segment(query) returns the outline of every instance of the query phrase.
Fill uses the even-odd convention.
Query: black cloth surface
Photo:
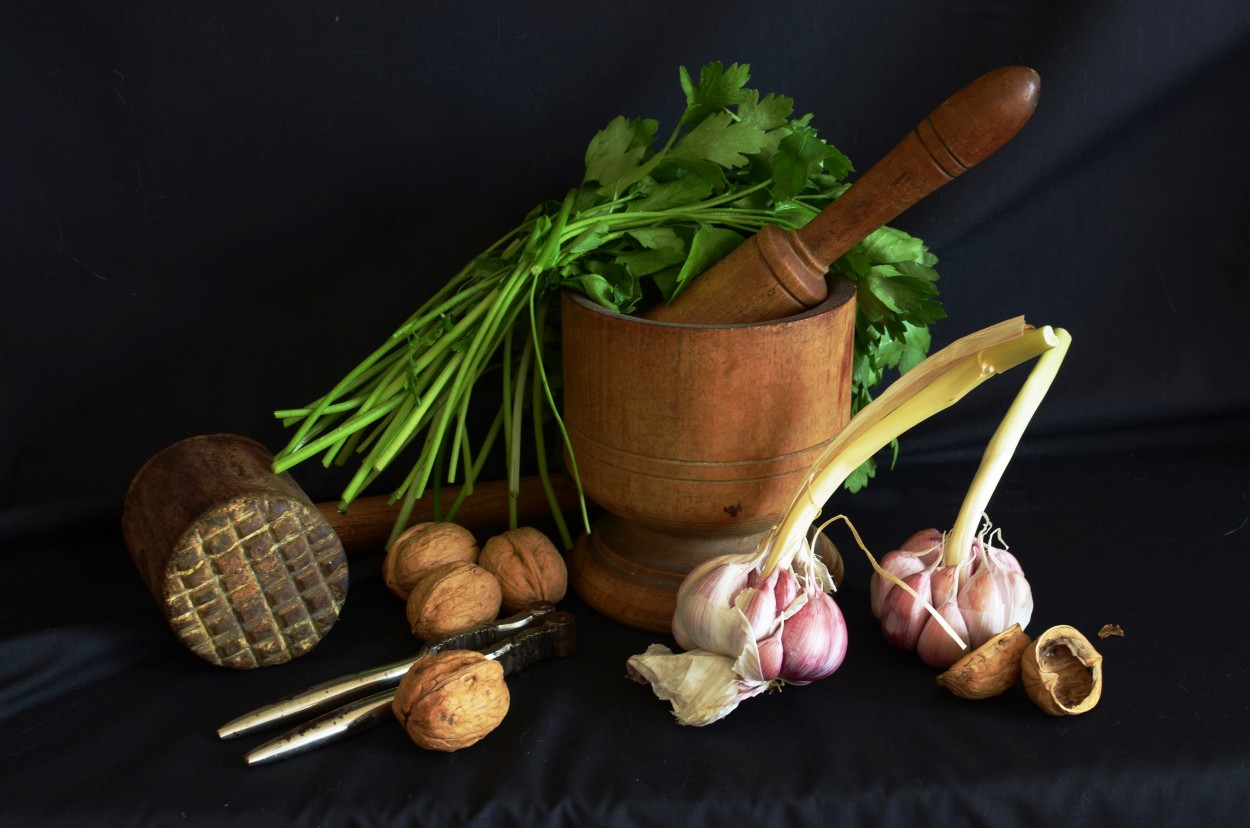
[[[4,276],[0,425],[0,824],[309,825],[451,824],[1236,825],[1250,806],[1250,719],[1243,588],[1250,579],[1250,386],[1246,99],[1250,70],[1250,8],[1238,0],[1079,2],[632,3],[330,4],[7,3],[0,11],[0,166]],[[883,642],[868,609],[868,564],[842,528],[829,530],[847,561],[847,581],[838,598],[852,636],[846,664],[830,679],[749,700],[721,723],[681,728],[648,689],[625,680],[625,660],[659,639],[598,616],[573,595],[561,604],[579,617],[579,653],[508,678],[513,704],[503,725],[477,746],[449,755],[421,751],[391,724],[282,763],[248,769],[241,754],[259,739],[219,742],[214,729],[246,709],[327,678],[407,655],[416,645],[380,576],[381,552],[352,557],[350,593],[340,621],[311,653],[280,667],[232,672],[205,664],[178,644],[129,560],[118,526],[128,480],[155,451],[192,434],[235,431],[279,449],[285,437],[272,409],[305,402],[340,377],[461,265],[542,202],[579,183],[586,141],[616,114],[673,120],[682,108],[676,68],[714,61],[751,63],[755,88],[791,95],[824,137],[866,170],[936,104],[977,75],[1004,64],[1032,65],[1043,77],[1038,115],[1001,153],[891,223],[923,238],[939,257],[946,318],[934,326],[935,346],[1015,314],[1072,331],[1073,349],[989,508],[1032,581],[1037,607],[1029,632],[1067,623],[1092,636],[1104,624],[1121,624],[1126,635],[1095,642],[1106,658],[1103,701],[1084,717],[1046,717],[1017,688],[991,701],[963,702],[935,686],[933,671]],[[898,464],[857,495],[837,494],[829,510],[847,513],[878,555],[921,527],[949,528],[985,443],[1019,381],[1002,378],[905,436]],[[312,465],[295,473],[315,500],[334,498],[343,477]]]

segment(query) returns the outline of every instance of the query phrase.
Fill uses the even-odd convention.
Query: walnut
[[[402,678],[392,702],[392,711],[416,744],[425,749],[452,752],[472,745],[490,733],[502,722],[509,708],[510,697],[502,665],[476,651],[452,650],[441,652],[416,662]]]
[[[977,700],[999,695],[1018,682],[1021,671],[1021,655],[1031,642],[1029,636],[1023,632],[1019,624],[1013,624],[1010,628],[992,637],[980,647],[966,654],[937,677],[937,682],[955,695],[966,699]]]
[[[413,525],[397,538],[388,551],[383,564],[383,576],[388,588],[401,599],[406,599],[414,586],[424,573],[438,565],[455,561],[474,563],[478,559],[479,548],[473,534],[463,527],[449,522],[426,522]]]
[[[501,585],[503,608],[509,612],[517,612],[532,602],[541,600],[556,603],[566,595],[568,575],[565,560],[545,534],[531,527],[519,527],[489,539],[483,547],[478,561],[479,565],[493,573]]]
[[[1025,689],[1030,698],[1044,711],[1054,716],[1077,715],[1091,710],[1100,699],[1102,686],[1102,657],[1079,631],[1069,626],[1059,625],[1046,630],[1024,653],[1022,659],[1022,673]]]
[[[497,617],[501,604],[501,591],[499,582],[491,573],[476,564],[459,561],[439,565],[427,571],[415,585],[407,598],[406,613],[414,635],[426,640],[456,632],[491,621]]]

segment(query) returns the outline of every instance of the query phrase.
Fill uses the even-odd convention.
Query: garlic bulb
[[[1016,558],[1005,549],[987,543],[988,523],[961,559],[945,547],[950,538],[932,529],[914,535],[897,550],[884,556],[871,581],[872,611],[880,620],[885,638],[900,649],[914,650],[927,665],[948,668],[969,649],[975,649],[1014,624],[1026,628],[1034,607],[1031,589]],[[911,589],[906,590],[881,573],[888,573]],[[946,629],[934,616],[938,614],[950,629]]]
[[[726,556],[705,561],[688,575],[680,588],[672,627],[674,637],[685,652],[673,653],[657,644],[627,662],[632,678],[650,684],[658,697],[672,702],[674,714],[683,725],[706,725],[727,715],[743,700],[781,683],[803,685],[830,675],[842,664],[847,648],[846,624],[839,607],[824,590],[833,585],[828,571],[808,546],[789,566],[767,573],[761,568],[761,556]]]
[[[991,438],[948,537],[932,528],[912,536],[897,550],[885,556],[876,569],[871,590],[872,609],[880,620],[885,637],[900,648],[915,650],[928,665],[946,669],[961,657],[966,649],[975,649],[1015,624],[1026,627],[1033,610],[1032,591],[1017,560],[1008,551],[988,544],[988,520],[978,534],[975,530],[1029,422],[1054,379],[1070,345],[1071,337],[1061,329],[1050,331],[1049,342]]]
[[[858,466],[911,427],[950,406],[986,380],[1037,356],[1042,358],[1014,407],[1009,428],[1001,429],[975,497],[965,501],[965,513],[991,490],[1003,455],[1054,374],[1070,339],[1063,330],[1026,328],[1021,317],[965,336],[922,361],[857,413],[814,462],[776,526],[756,553],[711,560],[691,571],[681,586],[671,631],[686,653],[673,653],[659,644],[628,660],[629,676],[651,686],[658,697],[672,702],[674,713],[683,724],[704,725],[726,716],[742,701],[778,683],[802,684],[828,676],[840,666],[846,651],[846,624],[831,596],[832,580],[806,538],[826,502]],[[948,648],[936,634],[926,634],[930,618],[940,618],[942,633],[955,637],[995,624],[1001,617],[1031,614],[1031,595],[1015,560],[983,545],[979,557],[953,573],[940,573],[942,534],[929,529],[887,562],[895,573],[872,587],[873,608],[901,641],[933,651]],[[993,573],[978,580],[962,602],[962,591],[981,568]],[[963,512],[954,536],[963,538],[967,528]],[[909,578],[920,588],[898,589]]]
[[[788,567],[766,574],[748,557],[719,558],[706,562],[690,574],[679,589],[673,627],[676,640],[685,649],[700,649],[734,658],[734,670],[746,680],[806,683],[831,674],[840,664],[846,649],[845,621],[835,602],[823,589],[832,582],[823,564],[810,551],[796,562],[803,572]]]

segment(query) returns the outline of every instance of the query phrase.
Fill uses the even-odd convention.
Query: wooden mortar
[[[849,420],[855,305],[853,284],[833,279],[827,299],[813,309],[784,319],[740,325],[698,325],[661,322],[612,313],[569,291],[562,299],[564,418],[585,495],[606,511],[569,554],[570,585],[585,602],[608,617],[645,630],[668,634],[680,582],[695,565],[717,555],[753,551],[780,517],[812,462]]]

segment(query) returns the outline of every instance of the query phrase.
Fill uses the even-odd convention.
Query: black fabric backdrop
[[[0,182],[4,276],[0,424],[0,824],[725,824],[1234,824],[1250,805],[1245,585],[1250,577],[1250,377],[1246,107],[1250,76],[1250,8],[1239,0],[921,4],[890,0],[795,3],[314,3],[7,2],[0,11]],[[215,727],[248,708],[316,681],[406,654],[414,645],[378,574],[380,554],[353,558],[350,599],[336,628],[310,655],[278,668],[232,673],[199,662],[172,637],[129,561],[117,527],[127,481],[150,454],[190,434],[231,431],[281,446],[272,408],[303,403],[345,373],[450,273],[540,202],[578,183],[585,142],[615,114],[673,119],[681,108],[676,68],[714,61],[751,63],[755,87],[787,94],[864,170],[937,103],[978,74],[1004,64],[1031,64],[1044,79],[1039,114],[1004,151],[893,223],[924,238],[939,256],[947,318],[935,327],[935,345],[1016,314],[1071,330],[1075,346],[990,508],[1030,575],[1038,605],[1030,632],[1067,622],[1091,634],[1106,622],[1122,624],[1127,636],[1102,642],[1107,678],[1102,704],[1083,718],[1047,718],[1016,691],[973,706],[943,693],[922,664],[883,643],[866,608],[867,562],[851,553],[842,604],[852,636],[846,665],[830,680],[749,701],[726,720],[701,730],[677,727],[664,704],[623,678],[625,659],[654,640],[566,600],[581,622],[581,652],[510,678],[514,704],[505,723],[483,743],[453,756],[421,752],[394,726],[271,767],[245,768],[241,744],[216,741]],[[878,553],[916,529],[950,523],[983,445],[1015,386],[1004,379],[907,436],[899,465],[860,495],[836,498]],[[310,467],[297,475],[315,499],[333,498],[343,480]]]

